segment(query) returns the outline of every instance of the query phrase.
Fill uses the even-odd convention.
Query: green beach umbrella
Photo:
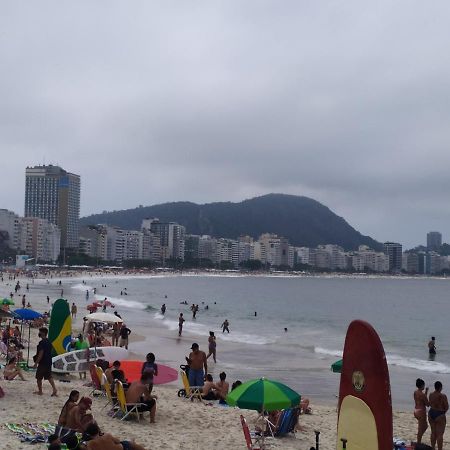
[[[331,370],[335,373],[341,373],[342,369],[343,361],[342,359],[335,362],[331,365]]]
[[[242,409],[247,409],[261,411],[270,411],[294,407],[300,405],[301,396],[289,387],[279,382],[263,378],[249,381],[241,385],[229,393],[226,398],[227,405],[236,406]]]
[[[8,298],[5,298],[1,301],[2,305],[14,305],[14,301]]]

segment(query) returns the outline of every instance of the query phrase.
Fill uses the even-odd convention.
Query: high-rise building
[[[5,243],[9,248],[18,250],[20,242],[20,219],[18,215],[11,211],[4,209],[0,209],[0,231],[5,233]]]
[[[185,227],[174,222],[161,222],[156,217],[151,219],[144,219],[142,223],[142,229],[148,229],[158,237],[160,241],[161,253],[161,258],[163,262],[168,259],[178,259],[182,261],[184,260],[185,246]]]
[[[61,231],[61,248],[77,248],[79,244],[79,225],[80,203],[80,176],[64,171],[60,166],[46,165],[41,166],[27,167],[26,172],[25,201],[25,217],[36,217],[45,219],[59,227]]]
[[[383,249],[384,253],[388,256],[389,262],[389,271],[396,272],[401,271],[402,267],[402,245],[398,243],[390,242],[385,242],[383,245]]]
[[[442,244],[442,234],[436,231],[432,231],[427,233],[427,249],[430,251],[438,251],[440,248]]]

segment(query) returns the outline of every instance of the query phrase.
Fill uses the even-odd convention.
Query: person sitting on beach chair
[[[14,355],[13,357],[9,359],[8,363],[5,367],[3,375],[4,375],[4,379],[9,381],[14,380],[17,376],[23,381],[25,381],[21,368],[20,368],[17,363],[17,359]]]
[[[101,433],[101,432],[97,424],[93,423],[87,428],[86,432],[91,438],[86,445],[86,450],[145,450],[145,448],[141,445],[131,441],[121,441],[117,438],[108,433]]]
[[[139,406],[138,411],[141,412],[150,411],[150,423],[155,423],[156,408],[156,404],[157,396],[151,394],[149,387],[151,376],[148,372],[144,372],[141,376],[140,380],[132,382],[126,393],[126,400],[127,404],[134,404],[141,403],[146,405],[144,406]]]

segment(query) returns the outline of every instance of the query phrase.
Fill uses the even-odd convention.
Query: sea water
[[[439,378],[450,389],[450,357],[449,294],[450,280],[442,279],[411,278],[250,276],[164,275],[138,278],[117,277],[87,280],[86,285],[74,280],[71,292],[82,302],[86,289],[97,287],[97,300],[107,297],[112,301],[131,329],[153,337],[134,344],[129,348],[142,354],[153,351],[159,360],[175,367],[183,363],[192,342],[197,341],[206,352],[208,331],[216,332],[218,362],[216,366],[210,358],[209,365],[215,377],[224,369],[230,381],[264,376],[282,381],[307,396],[320,401],[335,401],[339,386],[339,375],[331,372],[330,365],[341,357],[347,328],[352,319],[363,319],[372,324],[382,339],[389,365],[394,406],[400,408],[410,407],[416,377],[422,377],[430,387]],[[429,361],[427,343],[431,336],[436,336],[438,350],[435,361]],[[186,320],[182,338],[178,339],[178,316],[182,311]],[[226,318],[230,323],[230,333],[222,333],[220,326]],[[200,305],[196,319],[192,318],[190,307],[192,303]],[[167,308],[165,316],[160,315],[160,307],[164,302]]]

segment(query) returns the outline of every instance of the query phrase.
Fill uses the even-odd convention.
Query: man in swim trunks
[[[44,327],[39,329],[39,336],[41,339],[37,347],[37,353],[34,359],[35,363],[33,367],[37,367],[36,376],[38,391],[34,392],[34,394],[41,395],[43,394],[42,389],[42,379],[48,380],[53,390],[51,396],[56,397],[57,395],[57,390],[52,375],[52,358],[51,353],[52,349],[52,345],[47,337],[48,329]]]
[[[117,438],[108,433],[104,434],[100,432],[98,425],[94,423],[89,426],[86,430],[86,432],[92,439],[87,442],[86,448],[89,450],[145,450],[145,448],[139,444],[129,441],[121,441]]]
[[[179,318],[179,327],[178,334],[181,338],[183,327],[183,323],[184,325],[185,320],[183,316],[183,313],[180,313]]]
[[[443,450],[443,437],[446,425],[446,413],[449,408],[448,400],[446,395],[442,393],[442,384],[439,380],[434,383],[435,391],[429,395],[429,400],[430,408],[428,414],[428,418],[431,429],[431,445],[434,450],[437,444],[438,450]]]
[[[199,350],[199,346],[197,343],[193,343],[191,347],[192,351],[187,359],[189,363],[190,370],[189,371],[189,382],[190,386],[204,386],[204,376],[208,373],[207,366],[207,360],[205,352]]]
[[[149,372],[144,371],[141,376],[140,380],[135,381],[131,383],[126,393],[126,399],[127,403],[142,403],[144,404],[137,409],[141,412],[150,411],[150,423],[155,423],[156,408],[156,404],[157,396],[150,394],[149,384],[151,380],[152,376]]]

